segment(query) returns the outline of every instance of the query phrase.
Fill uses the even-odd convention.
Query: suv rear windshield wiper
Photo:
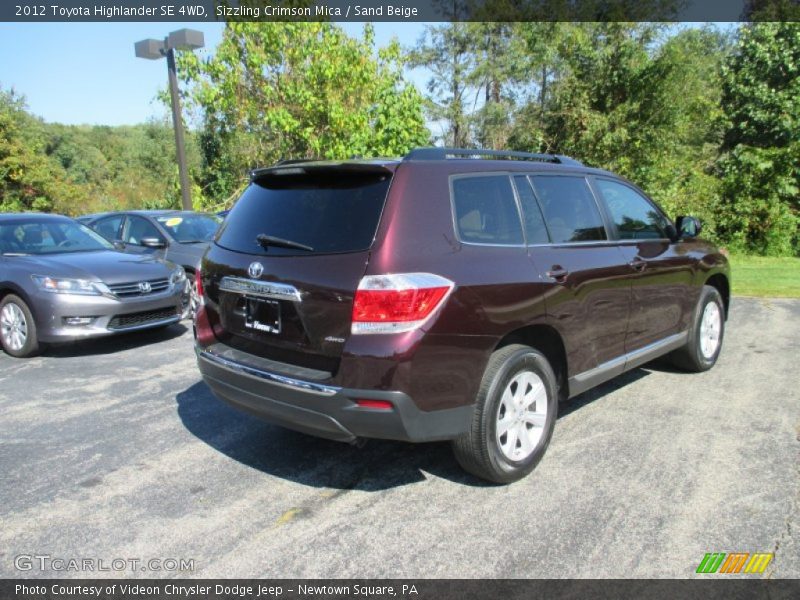
[[[315,251],[312,247],[297,242],[263,234],[256,235],[256,241],[266,250],[269,246],[304,250],[310,252]]]

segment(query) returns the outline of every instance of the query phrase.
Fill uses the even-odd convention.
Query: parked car
[[[222,221],[217,215],[187,211],[167,210],[142,210],[123,212],[110,212],[83,216],[78,219],[115,244],[120,249],[127,252],[157,255],[182,266],[186,272],[191,291],[190,310],[193,314],[196,303],[196,293],[194,281],[195,269]]]
[[[33,356],[47,344],[167,326],[180,320],[186,279],[183,267],[152,256],[135,256],[117,251],[112,244],[86,226],[64,216],[39,214],[1,214],[0,219],[0,342],[7,353],[16,357]]]
[[[203,299],[195,321],[196,351],[203,378],[216,395],[235,406],[282,426],[348,443],[369,437],[420,442],[450,439],[460,465],[477,476],[495,482],[511,482],[529,473],[543,456],[554,429],[559,402],[667,353],[679,367],[696,372],[712,368],[720,354],[729,302],[729,267],[726,258],[710,243],[699,238],[699,220],[680,216],[674,224],[644,192],[620,177],[562,156],[434,148],[413,151],[403,159],[295,163],[257,170],[206,255],[197,278]]]

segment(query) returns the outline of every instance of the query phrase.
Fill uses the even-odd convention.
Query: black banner
[[[800,580],[731,579],[715,576],[701,579],[673,580],[436,580],[429,579],[367,580],[131,580],[109,579],[87,580],[73,579],[51,580],[0,580],[0,598],[8,600],[84,600],[92,598],[104,600],[288,600],[303,599],[336,600],[340,599],[403,600],[527,599],[582,598],[625,600],[658,599],[706,600],[720,598],[727,600],[788,600],[800,597]]]
[[[769,20],[773,21],[800,20],[800,0],[390,0],[386,1],[330,0],[6,0],[0,4],[0,21],[15,22],[187,22],[248,21],[259,22],[329,20],[343,22],[360,22],[523,21],[663,21],[672,22]]]

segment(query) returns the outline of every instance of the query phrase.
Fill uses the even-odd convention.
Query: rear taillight
[[[410,273],[366,276],[362,278],[354,298],[351,333],[356,334],[407,332],[420,327],[444,301],[454,287],[454,283],[444,277],[427,273]]]

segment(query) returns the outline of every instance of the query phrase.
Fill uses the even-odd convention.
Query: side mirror
[[[149,248],[158,249],[165,248],[166,244],[164,240],[154,237],[147,237],[140,240],[141,245]]]
[[[690,216],[679,216],[676,221],[676,225],[680,238],[685,238],[690,239],[699,236],[702,229],[702,224],[697,218]]]

